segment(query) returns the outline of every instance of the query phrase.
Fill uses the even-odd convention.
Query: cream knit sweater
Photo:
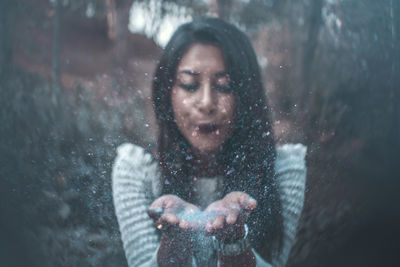
[[[157,266],[157,252],[159,245],[159,239],[152,221],[147,214],[147,210],[150,205],[161,193],[160,174],[157,162],[153,160],[152,156],[142,148],[132,144],[126,143],[118,147],[117,154],[113,167],[112,178],[113,199],[127,261],[130,267],[143,266]],[[305,159],[306,147],[300,144],[287,144],[277,147],[277,156],[275,164],[275,170],[279,188],[282,205],[283,227],[283,244],[281,253],[274,256],[272,262],[272,266],[285,266],[292,246],[295,240],[296,230],[301,212],[303,207],[306,175]],[[270,266],[260,256],[255,253],[257,266]],[[195,266],[196,260],[192,259]]]

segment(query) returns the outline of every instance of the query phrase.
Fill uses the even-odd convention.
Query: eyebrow
[[[180,74],[182,73],[187,74],[193,76],[199,76],[200,74],[199,72],[195,72],[190,70],[183,70],[178,73]],[[229,72],[223,71],[219,72],[218,72],[214,75],[219,78],[219,77],[223,77],[229,74],[227,73]]]

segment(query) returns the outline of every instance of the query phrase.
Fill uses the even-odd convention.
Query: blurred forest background
[[[397,266],[400,231],[400,174],[399,170],[400,124],[400,1],[395,0],[164,0],[0,0],[0,107],[1,111],[0,144],[0,266],[127,266],[120,239],[111,196],[110,172],[117,145],[128,141],[153,148],[157,131],[150,101],[150,88],[153,72],[168,32],[175,23],[206,14],[213,14],[239,25],[250,37],[258,55],[274,117],[274,134],[279,142],[302,142],[308,146],[308,176],[305,206],[298,231],[298,238],[290,257],[288,266]]]

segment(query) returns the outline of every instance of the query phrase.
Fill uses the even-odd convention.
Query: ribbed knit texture
[[[113,199],[127,261],[130,267],[143,266],[157,266],[157,250],[159,246],[158,236],[151,220],[147,214],[147,210],[150,205],[161,193],[160,174],[157,162],[153,160],[151,155],[139,146],[127,143],[118,147],[116,159],[113,166],[112,179]],[[277,156],[275,168],[282,206],[283,226],[283,245],[281,253],[274,255],[272,262],[272,266],[284,266],[289,256],[290,250],[295,240],[296,231],[304,200],[306,170],[304,158],[306,153],[306,147],[300,144],[287,144],[277,148]],[[258,266],[262,265],[261,258],[256,256]]]
[[[272,262],[272,266],[285,266],[289,256],[290,252],[295,240],[296,232],[304,201],[304,197],[306,177],[306,168],[305,163],[306,147],[301,144],[287,144],[277,148],[277,158],[275,164],[275,171],[279,188],[280,198],[282,207],[283,225],[283,241],[282,250],[280,254],[274,256]]]

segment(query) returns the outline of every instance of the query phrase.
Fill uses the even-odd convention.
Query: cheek
[[[219,108],[221,111],[221,112],[226,119],[232,120],[234,116],[235,112],[236,105],[235,98],[232,96],[224,96],[220,99],[219,103],[220,103]]]
[[[177,93],[173,91],[172,93],[172,97],[171,101],[174,115],[174,117],[179,127],[181,127],[187,124],[187,117],[189,116],[190,112],[190,106],[191,106],[190,102],[187,97],[178,92]]]

